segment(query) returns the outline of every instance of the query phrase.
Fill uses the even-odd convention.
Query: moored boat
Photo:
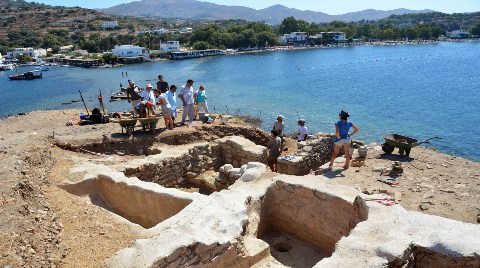
[[[34,72],[30,71],[28,72],[19,74],[11,75],[9,77],[10,80],[31,80],[35,79],[42,78],[42,73],[40,72]]]

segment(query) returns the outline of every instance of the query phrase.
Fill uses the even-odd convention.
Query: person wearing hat
[[[347,112],[342,110],[339,114],[340,119],[335,125],[336,128],[334,144],[334,149],[329,166],[329,170],[333,168],[333,163],[335,159],[338,155],[342,147],[343,147],[346,159],[346,161],[343,167],[344,169],[348,169],[350,160],[350,153],[349,148],[351,140],[351,136],[357,133],[359,129],[352,123],[348,121],[348,117],[351,115]],[[353,128],[355,130],[351,133],[349,133],[350,128]]]
[[[158,80],[160,81],[157,81],[157,90],[159,90],[162,92],[160,93],[165,93],[169,90],[169,86],[167,82],[163,80],[163,76],[162,75],[158,75]]]
[[[194,80],[188,79],[185,85],[182,86],[180,94],[178,96],[182,102],[183,104],[183,111],[181,125],[185,125],[186,117],[188,114],[189,118],[189,125],[193,125],[194,113],[194,95],[195,91],[193,87]]]
[[[281,146],[283,149],[284,143],[283,133],[284,129],[284,124],[283,119],[284,119],[283,115],[277,115],[277,119],[274,123],[273,128],[273,130],[276,130],[278,134],[278,136],[281,140]]]
[[[305,124],[306,123],[304,119],[299,119],[298,121],[299,129],[298,136],[297,138],[298,142],[305,141],[307,140],[308,130],[308,129]]]
[[[134,113],[136,113],[137,106],[141,101],[141,97],[138,92],[142,91],[136,86],[135,87],[135,82],[131,80],[128,80],[129,86],[126,91],[127,99],[128,103],[131,103]]]
[[[153,106],[155,103],[155,96],[153,90],[152,91],[153,88],[151,84],[147,84],[144,90],[139,94],[142,102],[147,109],[147,115],[153,114],[154,115],[155,113],[153,107]]]

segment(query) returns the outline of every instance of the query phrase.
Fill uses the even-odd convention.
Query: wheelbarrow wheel
[[[386,154],[390,154],[394,151],[395,147],[385,142],[386,143],[382,144],[382,149]]]

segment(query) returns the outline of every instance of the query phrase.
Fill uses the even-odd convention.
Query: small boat
[[[35,66],[34,71],[48,71],[49,69],[49,67],[45,66],[39,66],[41,67],[36,67]]]
[[[10,63],[8,64],[6,64],[3,66],[4,70],[12,70],[16,68],[16,66],[14,64]]]
[[[35,79],[42,78],[42,73],[40,72],[36,72],[30,71],[28,72],[19,74],[11,75],[9,77],[10,80],[31,80]]]

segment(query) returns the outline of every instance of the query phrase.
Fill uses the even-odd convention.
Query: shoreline
[[[32,113],[53,112],[64,113],[72,111],[78,111],[78,115],[82,110],[77,108],[73,108],[71,109],[52,109],[36,110],[28,112],[22,112],[15,115],[11,115],[0,118],[0,122],[11,119],[15,118],[30,115],[28,114]],[[422,146],[421,148],[425,148],[430,150],[436,153],[443,154],[451,157],[463,159],[466,161],[471,161],[476,163],[480,163],[480,159],[476,159],[472,158],[472,159],[457,155],[446,152],[441,151],[434,147],[426,147]],[[374,142],[369,143],[365,145],[372,146],[381,146],[383,142]],[[317,132],[319,133],[310,134],[310,135],[326,134],[323,132]],[[178,116],[181,117],[182,111],[181,108],[178,112]],[[267,132],[270,130],[257,127],[263,131]],[[200,121],[196,120],[196,124],[200,124]],[[113,121],[106,124],[115,124]],[[239,120],[240,120],[233,115],[229,115]],[[217,115],[224,115],[223,113],[221,114],[214,114]],[[106,112],[109,113],[116,113],[114,112]],[[116,111],[119,112],[121,111]],[[224,114],[227,115],[229,114]]]

